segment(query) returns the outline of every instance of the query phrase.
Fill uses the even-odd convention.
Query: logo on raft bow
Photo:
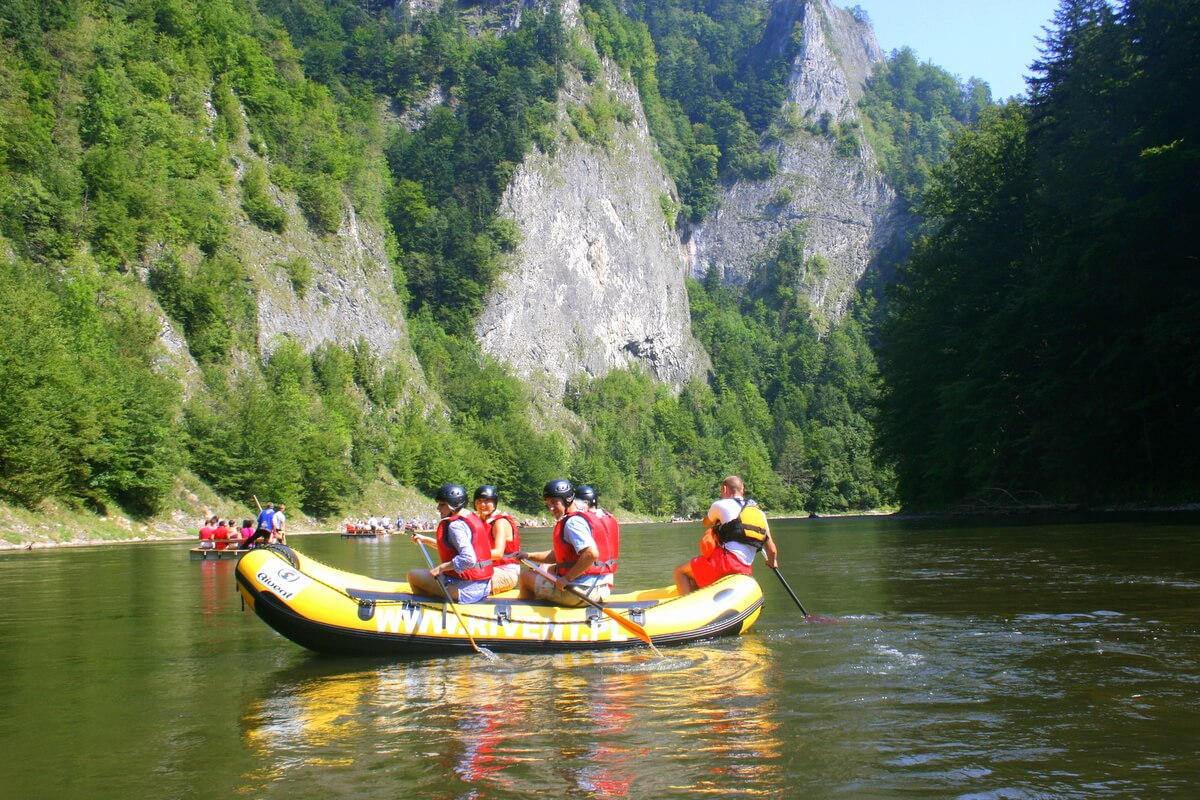
[[[311,583],[310,579],[290,568],[278,566],[272,568],[264,567],[255,575],[260,584],[276,593],[281,599],[290,601],[295,598],[298,593]]]

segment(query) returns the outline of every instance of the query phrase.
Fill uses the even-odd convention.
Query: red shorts
[[[743,563],[739,558],[724,547],[717,547],[710,555],[706,556],[701,555],[691,559],[690,564],[695,582],[698,588],[703,588],[713,583],[720,578],[733,573],[748,575],[752,574],[752,567]]]

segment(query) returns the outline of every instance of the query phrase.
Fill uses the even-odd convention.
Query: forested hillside
[[[884,391],[882,428],[884,452],[896,461],[901,498],[908,504],[936,507],[995,489],[1038,492],[1048,502],[1176,502],[1195,499],[1200,485],[1200,284],[1196,254],[1197,206],[1195,191],[1200,174],[1200,113],[1192,100],[1200,89],[1200,4],[1192,0],[1130,0],[1117,9],[1102,0],[1063,0],[1037,65],[1029,100],[986,111],[973,129],[963,131],[919,206],[929,228],[894,289],[894,315],[882,329]]]
[[[452,215],[477,194],[486,210],[488,181],[428,148],[426,161],[457,176],[467,200],[437,196],[427,242],[392,239],[399,275],[411,270],[413,290],[401,279],[395,290],[415,299],[414,339],[445,400],[489,419],[488,434],[466,438],[467,426],[446,415],[437,397],[402,397],[409,375],[359,340],[331,341],[308,353],[289,340],[260,350],[257,294],[265,289],[260,269],[235,242],[247,224],[281,237],[297,225],[327,238],[345,224],[348,202],[364,221],[414,213],[413,183],[387,170],[376,87],[359,74],[386,64],[374,40],[339,39],[322,62],[320,41],[303,52],[267,4],[159,0],[118,4],[65,1],[5,3],[0,68],[0,190],[5,317],[0,369],[0,495],[31,507],[45,498],[146,514],[161,508],[181,471],[189,469],[225,495],[283,497],[312,514],[333,514],[385,467],[399,481],[427,489],[449,479],[531,483],[564,468],[565,444],[532,430],[519,386],[455,345],[446,348],[441,330],[453,327],[457,305],[440,301],[422,262],[471,305],[505,235],[477,208],[465,223]],[[425,18],[419,36],[403,33],[414,25],[399,19],[383,46],[421,74],[482,74],[472,63],[490,64],[498,50],[523,48],[524,36],[501,41],[471,37],[450,9]],[[376,8],[346,4],[311,18],[316,23],[334,22],[338,37],[376,32]],[[160,338],[168,323],[185,337],[186,359],[202,372],[190,394]],[[306,258],[300,255],[268,268],[288,280],[293,297],[302,298],[314,279]],[[492,174],[510,151],[485,152],[479,174]],[[400,99],[410,78],[401,63],[388,69]],[[287,197],[294,197],[303,215],[288,216]],[[439,244],[437,230],[467,239]],[[466,279],[442,262],[457,259]],[[280,3],[280,14],[303,8]],[[391,150],[407,145],[396,135]]]
[[[693,332],[712,358],[712,375],[673,392],[636,368],[572,383],[560,409],[548,415],[508,370],[481,351],[471,329],[518,240],[497,206],[515,170],[531,152],[551,155],[568,140],[601,146],[630,116],[602,87],[602,57],[621,67],[637,86],[650,130],[679,192],[662,210],[684,231],[713,212],[721,185],[767,179],[777,167],[766,151],[797,42],[766,58],[769,2],[582,2],[578,27],[553,3],[486,2],[436,5],[347,0],[318,3],[237,0],[8,1],[0,19],[0,500],[35,508],[46,499],[146,516],[161,511],[182,482],[201,480],[226,497],[275,496],[318,516],[337,514],[381,477],[428,492],[444,481],[497,484],[519,508],[536,508],[540,484],[558,474],[598,485],[606,505],[657,515],[699,511],[722,473],[740,472],[764,504],[785,510],[869,509],[903,502],[942,506],[994,486],[1068,500],[1173,498],[1195,492],[1196,291],[1187,235],[1194,209],[1196,111],[1178,99],[1195,90],[1196,2],[1064,2],[1029,101],[993,108],[986,85],[958,81],[901,49],[869,79],[860,111],[863,127],[803,128],[856,156],[864,140],[877,154],[922,235],[892,294],[865,292],[831,328],[796,290],[798,275],[823,268],[788,237],[755,256],[755,279],[734,288],[712,276],[689,285]],[[295,233],[333,242],[360,222],[385,231],[395,301],[405,308],[415,367],[355,336],[306,347],[295,338],[262,339],[263,292],[301,300],[321,287],[305,253],[254,264],[246,233],[283,242]],[[874,287],[909,251],[902,236],[863,283]],[[568,77],[596,86],[585,103],[562,107],[560,93]]]

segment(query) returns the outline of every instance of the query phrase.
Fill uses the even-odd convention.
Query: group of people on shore
[[[249,549],[257,544],[286,543],[286,505],[281,503],[277,508],[269,501],[265,507],[261,507],[256,520],[244,519],[239,527],[232,518],[226,522],[215,516],[208,519],[199,531],[200,549]]]
[[[474,511],[467,509],[467,491],[458,484],[444,484],[436,494],[439,522],[432,537],[414,533],[417,542],[437,547],[438,562],[429,568],[409,571],[408,582],[415,591],[470,604],[516,588],[521,599],[540,599],[568,607],[601,602],[611,595],[619,560],[620,530],[616,518],[599,506],[597,491],[589,485],[574,486],[566,479],[554,479],[544,486],[543,501],[555,520],[550,550],[529,553],[520,548],[520,527],[512,516],[497,510],[499,495],[494,485],[478,486],[473,495]],[[738,476],[729,476],[721,482],[720,499],[713,503],[702,522],[706,530],[699,555],[675,568],[673,578],[681,596],[704,587],[731,573],[751,574],[755,554],[762,552],[770,568],[778,568],[778,553],[764,516],[755,502],[744,497],[744,484]]]
[[[348,519],[343,522],[344,533],[359,535],[384,535],[396,532],[432,531],[436,523],[429,520],[414,518],[406,520],[399,516],[393,521],[391,517],[386,515],[378,516],[372,515],[366,518]]]

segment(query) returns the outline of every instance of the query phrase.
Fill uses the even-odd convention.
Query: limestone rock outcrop
[[[805,260],[814,265],[801,276],[799,290],[808,297],[816,314],[831,320],[843,313],[856,285],[895,230],[894,195],[862,133],[857,108],[866,78],[883,56],[869,25],[827,0],[789,0],[776,5],[763,43],[768,52],[780,53],[790,39],[802,42],[791,64],[787,101],[780,120],[764,138],[763,149],[776,156],[778,174],[763,181],[739,181],[724,186],[717,211],[694,229],[688,243],[691,270],[698,278],[714,268],[726,282],[749,282],[764,259],[772,257],[781,239],[796,230],[803,239]]]
[[[560,122],[566,135],[552,154],[533,151],[517,170],[503,198],[501,213],[516,222],[522,241],[474,329],[484,349],[506,363],[535,389],[550,398],[560,398],[566,383],[575,375],[600,376],[612,369],[639,364],[658,379],[675,387],[704,374],[710,365],[706,354],[692,336],[685,284],[688,266],[680,240],[663,211],[663,198],[677,198],[673,183],[660,165],[636,89],[609,63],[594,86],[575,76],[560,97]],[[567,109],[571,104],[584,105],[593,91],[606,91],[631,114],[628,123],[617,122],[610,140],[589,143],[572,134]],[[578,22],[570,4],[564,10],[565,19]]]

